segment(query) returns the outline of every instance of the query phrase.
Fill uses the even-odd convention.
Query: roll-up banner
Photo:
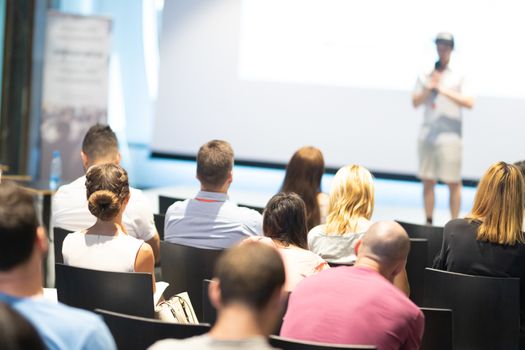
[[[60,151],[62,167],[62,182],[68,182],[82,175],[84,171],[80,156],[81,145],[84,135],[91,126],[98,122],[107,123],[109,66],[112,22],[110,18],[95,16],[83,16],[51,11],[48,11],[44,63],[41,121],[40,132],[41,139],[40,173],[39,178],[45,181],[49,180],[51,159],[54,151]]]

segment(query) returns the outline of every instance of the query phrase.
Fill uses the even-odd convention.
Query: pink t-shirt
[[[375,345],[379,350],[419,350],[424,329],[424,317],[419,308],[387,280],[374,270],[366,267],[337,267],[322,272],[301,282],[291,295],[281,331],[281,336],[302,340],[341,344]]]

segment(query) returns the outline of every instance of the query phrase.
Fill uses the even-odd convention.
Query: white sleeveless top
[[[144,241],[135,238],[124,234],[120,234],[113,236],[86,234],[84,230],[67,235],[63,243],[62,251],[65,264],[77,267],[106,271],[121,272],[134,272],[135,262],[138,252]]]

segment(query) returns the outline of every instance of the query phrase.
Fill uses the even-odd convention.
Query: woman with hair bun
[[[142,272],[151,273],[155,290],[154,259],[152,248],[143,241],[128,235],[122,222],[122,217],[130,196],[127,172],[118,165],[110,163],[91,167],[86,174],[86,191],[89,211],[97,218],[96,223],[88,229],[69,234],[64,241],[62,250],[65,264],[73,266],[98,270],[121,272]]]

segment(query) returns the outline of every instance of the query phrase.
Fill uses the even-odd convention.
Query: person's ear
[[[35,244],[40,252],[43,254],[46,254],[48,250],[48,239],[44,229],[42,226],[38,226],[36,230],[36,237]]]
[[[394,269],[392,273],[392,278],[396,278],[394,277],[396,276],[404,270],[406,265],[406,259],[400,261],[396,264]]]
[[[357,256],[362,245],[362,239],[360,239],[356,242],[355,246],[355,250],[356,256]]]
[[[120,152],[117,152],[115,160],[115,163],[118,165],[120,165],[122,157]]]
[[[211,303],[216,310],[219,310],[222,306],[222,301],[220,287],[220,283],[218,279],[214,278],[211,282],[208,287],[208,295]]]
[[[131,193],[128,193],[128,194],[125,198],[123,202],[124,205],[127,205],[129,202],[131,195]]]
[[[88,156],[82,151],[81,150],[80,154],[83,166],[85,171],[87,171],[89,162]]]

